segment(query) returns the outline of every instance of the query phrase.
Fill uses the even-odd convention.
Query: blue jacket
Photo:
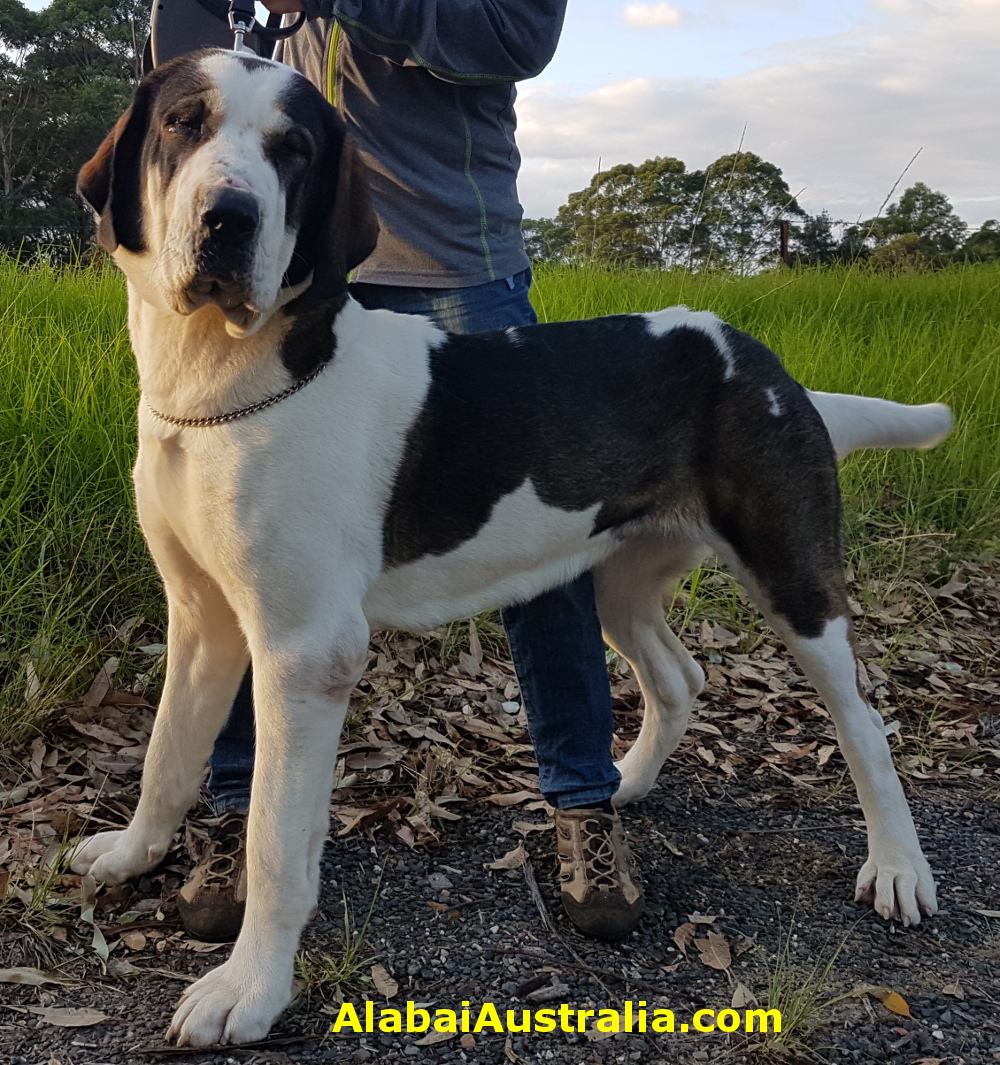
[[[382,228],[376,252],[354,273],[355,281],[422,287],[464,287],[510,276],[528,267],[520,230],[522,212],[515,189],[520,157],[515,143],[514,82],[537,75],[553,56],[562,25],[567,0],[305,0],[308,24],[279,48],[278,57],[308,76],[335,103],[360,146],[371,175],[373,201]]]

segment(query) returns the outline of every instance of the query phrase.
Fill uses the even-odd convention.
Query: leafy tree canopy
[[[952,205],[944,193],[932,190],[924,182],[919,182],[904,191],[899,200],[889,206],[884,217],[870,220],[862,225],[871,231],[877,245],[890,243],[894,238],[912,234],[919,238],[919,246],[924,253],[953,252],[960,244],[968,227],[955,213]]]
[[[667,266],[683,253],[694,183],[681,161],[667,157],[655,157],[639,165],[621,164],[595,175],[586,189],[572,194],[557,215],[556,223],[570,236],[565,249],[570,257],[593,258],[620,265]]]
[[[565,261],[602,261],[610,264],[654,267],[730,265],[746,273],[775,258],[777,225],[780,219],[804,216],[777,167],[750,152],[739,152],[721,157],[704,171],[688,171],[683,162],[673,157],[654,157],[638,165],[625,163],[595,174],[587,188],[571,194],[554,219],[536,219],[524,224],[530,255]]]
[[[148,6],[135,0],[54,0],[43,12],[32,12],[17,0],[0,0],[0,246],[16,252],[52,245],[78,245],[89,235],[90,221],[75,197],[76,173],[126,107],[140,75],[140,56],[148,25]]]

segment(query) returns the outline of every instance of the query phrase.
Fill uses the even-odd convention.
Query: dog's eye
[[[312,149],[310,141],[302,134],[293,130],[282,135],[274,145],[275,152],[281,157],[291,162],[309,162],[312,157]]]
[[[200,136],[204,121],[204,112],[199,109],[195,111],[188,111],[175,113],[168,116],[165,123],[166,131],[173,134],[196,139]]]

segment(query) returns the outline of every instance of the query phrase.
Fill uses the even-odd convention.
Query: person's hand
[[[300,12],[304,10],[301,0],[261,0],[265,8],[272,13],[280,14],[284,14]]]

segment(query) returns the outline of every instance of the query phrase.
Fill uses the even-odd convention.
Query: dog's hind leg
[[[204,573],[196,569],[180,547],[158,543],[157,560],[164,575],[168,604],[167,654],[165,683],[144,764],[142,788],[136,813],[126,830],[99,833],[76,847],[71,856],[71,868],[78,873],[88,873],[106,884],[116,884],[150,870],[163,859],[172,837],[187,810],[194,804],[214,742],[227,716],[249,658],[237,620],[219,587]]]
[[[709,522],[721,538],[719,555],[741,580],[821,695],[836,726],[838,740],[852,774],[868,829],[869,856],[857,879],[857,899],[872,899],[876,910],[886,918],[896,915],[909,925],[936,911],[935,889],[890,752],[880,716],[868,704],[859,688],[839,538],[840,510],[835,463],[827,440],[816,431],[815,416],[800,402],[792,417],[763,417],[756,423],[738,425],[728,436],[751,440],[747,447],[718,449],[706,484]]]
[[[923,855],[902,786],[894,768],[881,716],[868,704],[859,687],[851,626],[844,601],[843,608],[833,613],[819,612],[815,623],[804,630],[774,606],[775,588],[763,587],[738,564],[731,564],[771,624],[786,643],[806,676],[816,687],[835,723],[838,742],[849,766],[868,829],[869,855],[857,878],[855,899],[873,902],[878,913],[885,918],[898,917],[906,925],[919,923],[922,915],[933,915],[937,909],[935,886],[928,863]],[[816,580],[812,592],[819,603],[831,581]],[[788,574],[791,581],[802,581],[802,572]]]
[[[665,760],[676,748],[685,731],[693,702],[704,686],[704,673],[665,623],[663,597],[666,585],[695,567],[701,552],[686,543],[672,543],[659,539],[634,539],[594,571],[598,612],[607,642],[632,665],[643,694],[645,709],[639,737],[617,766],[623,778],[612,802],[618,807],[643,797],[650,791]]]
[[[230,959],[190,987],[179,1004],[169,1034],[181,1045],[203,1046],[216,1043],[241,1043],[263,1038],[291,997],[294,956],[300,934],[316,903],[320,849],[326,832],[337,748],[350,694],[361,675],[367,658],[369,630],[359,603],[351,616],[341,607],[333,617],[330,602],[345,601],[346,594],[322,596],[322,604],[308,602],[308,594],[286,594],[282,607],[270,602],[252,614],[273,620],[267,630],[249,633],[254,669],[257,748],[248,825],[247,852],[248,891],[245,918]]]
[[[837,738],[851,772],[868,828],[869,856],[857,877],[855,898],[873,903],[877,912],[885,918],[896,917],[909,926],[937,912],[936,892],[931,870],[922,853],[910,811],[892,760],[881,717],[867,702],[859,688],[850,622],[845,613],[827,620],[821,633],[812,637],[797,633],[772,614],[772,622],[781,634],[803,670],[822,697],[836,725]]]

